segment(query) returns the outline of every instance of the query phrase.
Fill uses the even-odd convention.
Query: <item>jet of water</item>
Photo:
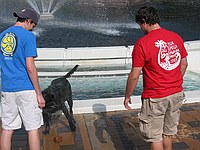
[[[27,0],[27,1],[32,8],[37,12],[40,14],[51,15],[53,15],[62,5],[63,7],[64,1],[62,0]]]
[[[38,13],[40,14],[40,12],[37,2],[37,0],[27,0],[27,1],[32,8]]]

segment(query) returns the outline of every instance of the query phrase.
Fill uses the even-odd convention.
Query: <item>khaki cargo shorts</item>
[[[180,112],[179,108],[181,107],[183,102],[185,98],[185,96],[184,92],[180,92],[166,97],[160,98],[156,98],[142,99],[142,106],[141,111],[139,115],[139,121],[140,119],[139,125],[142,137],[143,137],[145,141],[150,142],[159,142],[163,140],[162,138],[163,134],[166,135],[175,135],[177,132],[177,126],[179,123],[180,116]]]
[[[22,122],[25,127],[26,130],[34,130],[40,128],[43,123],[42,111],[38,106],[36,94],[34,90],[26,90],[28,91],[12,92],[2,92],[1,97],[1,114],[2,124],[2,128],[6,130],[13,130],[21,128]]]

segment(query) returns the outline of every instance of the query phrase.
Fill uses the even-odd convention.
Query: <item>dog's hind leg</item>
[[[76,131],[75,121],[72,115],[70,115],[66,106],[63,106],[62,110],[67,119],[68,120],[71,131],[74,132]]]

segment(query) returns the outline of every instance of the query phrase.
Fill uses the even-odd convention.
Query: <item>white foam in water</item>
[[[108,35],[121,35],[121,32],[119,30],[113,29],[99,29],[97,30],[96,31],[96,32],[101,33]]]
[[[53,20],[50,22],[42,22],[42,24],[46,27],[48,26],[52,26],[62,28],[80,29],[82,30],[91,31],[102,34],[111,35],[119,36],[123,34],[124,33],[123,29],[139,29],[139,25],[136,23],[135,22],[131,23],[119,23],[101,22],[91,22],[83,21],[71,20],[68,22],[61,21],[57,20]]]

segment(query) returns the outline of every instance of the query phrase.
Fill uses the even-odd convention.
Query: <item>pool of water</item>
[[[69,82],[71,83],[73,95],[73,99],[76,100],[96,99],[100,98],[104,98],[123,97],[125,94],[125,89],[126,85],[127,75],[121,76],[116,76],[112,75],[114,76],[110,76],[104,77],[106,76],[86,77],[74,77],[68,78]],[[200,90],[200,75],[187,71],[184,77],[184,82],[183,86],[185,91],[189,91]],[[40,80],[42,90],[43,89],[50,85],[50,82],[54,79],[52,78],[41,78]],[[142,91],[142,75],[139,79],[134,95],[140,95]]]

